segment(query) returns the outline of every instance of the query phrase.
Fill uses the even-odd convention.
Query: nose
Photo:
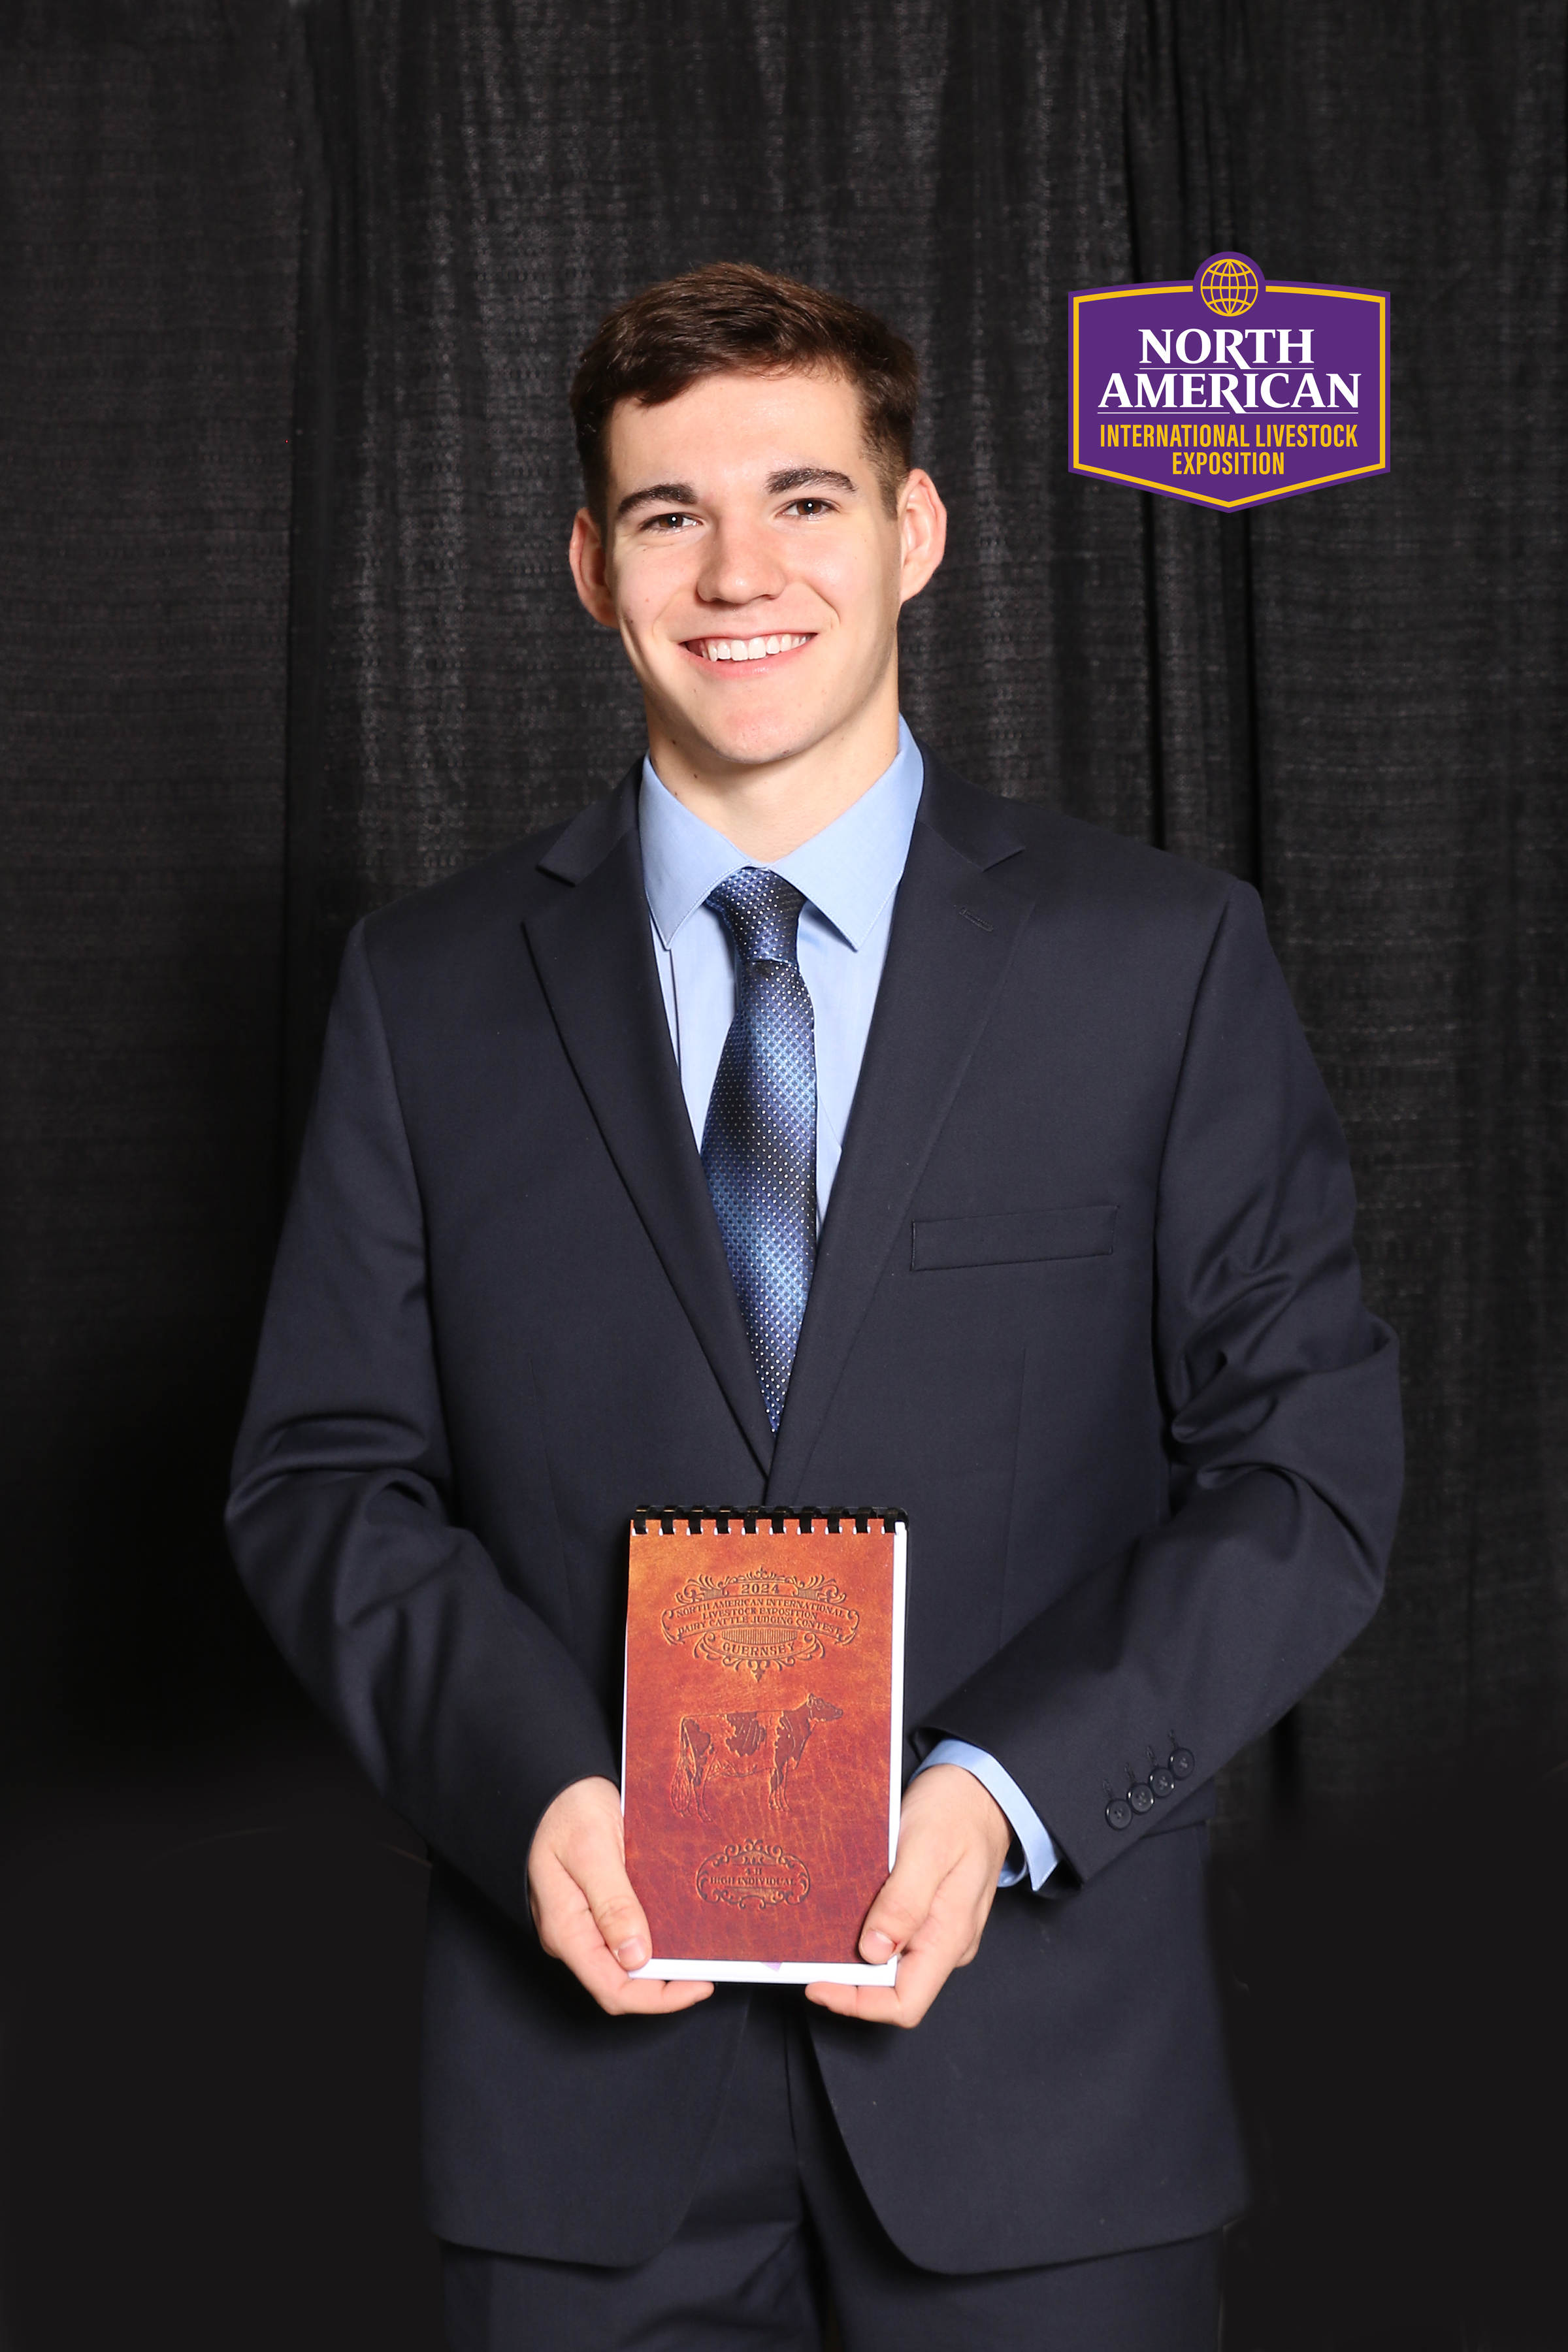
[[[715,521],[709,537],[696,590],[703,603],[729,606],[742,606],[759,600],[774,598],[784,585],[786,575],[777,550],[765,531],[743,518],[723,518]]]

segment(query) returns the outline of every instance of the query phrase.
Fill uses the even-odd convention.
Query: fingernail
[[[892,1939],[881,1930],[868,1931],[862,1941],[862,1952],[868,1962],[881,1963],[893,1955],[896,1948]]]
[[[615,1957],[623,1969],[629,1972],[641,1966],[648,1956],[640,1938],[635,1937],[624,1942],[616,1951]]]

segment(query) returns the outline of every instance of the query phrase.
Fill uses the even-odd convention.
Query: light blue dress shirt
[[[905,865],[924,777],[921,753],[900,718],[896,758],[877,782],[832,824],[771,866],[805,897],[797,935],[799,968],[813,1003],[817,1071],[817,1196],[819,1222],[832,1192],[886,956],[896,893]],[[700,1150],[711,1091],[735,1006],[735,971],[729,935],[705,900],[721,880],[753,862],[674,798],[645,758],[639,800],[639,824],[646,888],[661,988],[689,1117]],[[1037,1890],[1058,1865],[1057,1849],[1027,1798],[993,1756],[965,1742],[944,1738],[921,1764],[959,1763],[980,1780],[1005,1811],[1015,1833],[1015,1848],[999,1883],[1010,1886],[1026,1876]]]

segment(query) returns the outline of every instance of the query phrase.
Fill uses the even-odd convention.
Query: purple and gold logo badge
[[[1267,282],[1255,261],[1237,252],[1212,256],[1192,281],[1102,288],[1072,294],[1071,466],[1075,471],[1226,509],[1239,509],[1389,470],[1388,294],[1365,289]]]

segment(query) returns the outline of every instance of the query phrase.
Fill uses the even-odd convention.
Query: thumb
[[[868,1912],[858,1944],[862,1958],[869,1964],[883,1965],[903,1948],[928,1916],[943,1873],[935,1856],[917,1850],[901,1853]]]
[[[620,1967],[629,1972],[642,1966],[652,1955],[651,1937],[647,1920],[618,1854],[596,1855],[578,1882],[603,1941]]]

